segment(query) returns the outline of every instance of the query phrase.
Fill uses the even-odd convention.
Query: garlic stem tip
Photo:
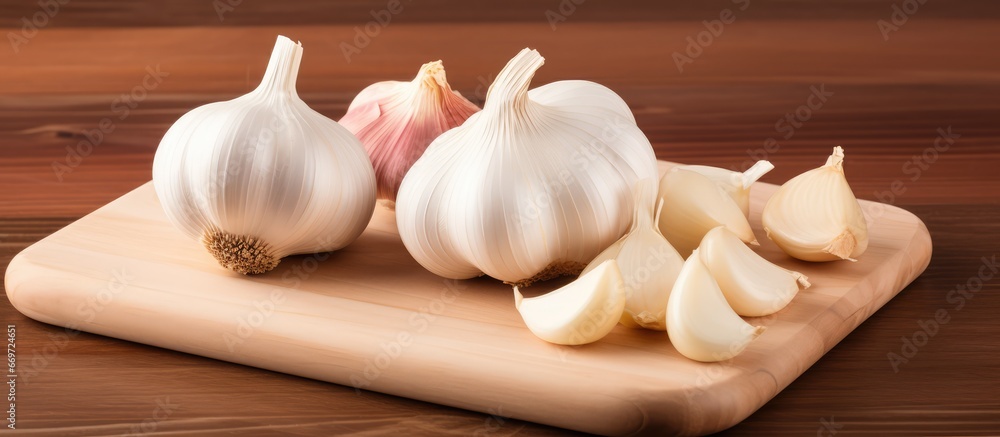
[[[745,189],[749,189],[753,183],[757,181],[766,174],[775,168],[773,164],[766,160],[758,161],[746,171],[742,173],[741,180],[742,178],[742,187]]]
[[[500,108],[526,98],[530,81],[534,74],[544,63],[544,59],[537,50],[525,48],[509,61],[497,76],[494,82],[488,90],[484,109],[500,110]]]
[[[436,60],[422,65],[414,81],[419,85],[424,85],[440,87],[448,86],[446,78],[442,60]]]
[[[800,288],[800,290],[804,290],[810,288],[811,284],[808,279],[808,277],[798,272],[792,272],[793,276],[795,277],[796,281]]]
[[[843,162],[845,158],[844,149],[840,146],[834,146],[833,153],[829,156],[825,165],[829,167],[834,167],[840,169],[843,167]]]
[[[513,289],[515,301],[515,308],[520,308],[522,302],[524,298],[522,294],[519,290],[519,287],[515,286],[514,285]]]

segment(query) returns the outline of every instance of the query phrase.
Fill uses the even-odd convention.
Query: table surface
[[[797,2],[754,0],[655,2],[516,1],[482,4],[403,0],[387,26],[369,26],[374,35],[347,59],[342,50],[392,1],[320,2],[177,1],[166,3],[73,1],[47,13],[35,2],[0,1],[1,30],[9,44],[0,50],[0,261],[4,266],[21,249],[150,179],[151,160],[159,138],[174,120],[192,107],[245,93],[259,80],[276,33],[302,41],[305,50],[298,83],[301,96],[313,108],[337,120],[359,89],[378,80],[409,80],[421,63],[442,58],[454,87],[478,103],[504,62],[525,45],[538,49],[547,58],[534,83],[584,78],[605,84],[625,97],[661,159],[730,167],[742,167],[754,157],[766,157],[778,167],[762,180],[776,184],[822,162],[834,144],[846,147],[848,176],[858,197],[892,203],[914,212],[927,224],[936,247],[928,270],[764,407],[729,432],[741,435],[807,434],[994,434],[1000,430],[1000,380],[994,371],[1000,358],[999,281],[991,278],[1000,232],[1000,6],[987,0]],[[25,318],[2,299],[0,322],[17,327],[17,429],[80,435],[149,431],[182,431],[297,434],[566,435],[566,431],[504,418],[503,411],[481,414],[289,376],[84,333],[75,334]],[[106,117],[113,130],[96,139],[94,133]],[[949,322],[930,328],[935,315],[946,315]],[[720,26],[710,21],[731,15],[736,19]],[[953,143],[935,139],[950,129]]]

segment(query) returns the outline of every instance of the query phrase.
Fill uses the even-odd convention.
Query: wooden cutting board
[[[604,435],[663,434],[701,434],[725,429],[744,419],[777,394],[868,317],[917,277],[929,264],[932,240],[920,219],[900,208],[863,201],[872,238],[868,249],[858,262],[806,263],[788,258],[766,239],[759,223],[760,210],[776,186],[757,183],[752,190],[751,218],[765,257],[783,266],[806,273],[813,285],[777,315],[751,321],[769,328],[733,361],[709,364],[690,361],[674,351],[665,333],[618,328],[598,343],[576,347],[556,346],[537,339],[526,329],[514,307],[511,288],[489,278],[461,281],[444,280],[423,270],[406,252],[396,233],[393,214],[380,206],[362,237],[344,250],[329,255],[289,257],[269,274],[247,278],[224,270],[197,244],[169,225],[149,182],[24,250],[11,261],[5,278],[8,297],[19,312],[43,322],[261,368],[487,413]],[[538,284],[526,290],[533,296],[555,288],[555,284]]]

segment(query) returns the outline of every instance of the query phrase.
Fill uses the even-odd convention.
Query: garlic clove
[[[848,183],[843,168],[844,153],[842,147],[836,146],[824,166],[803,173],[785,183],[768,201],[762,213],[762,223],[768,237],[790,256],[807,261],[829,261],[845,259],[853,261],[865,251],[868,245],[867,224],[861,208]]]
[[[377,180],[378,198],[394,201],[403,177],[432,141],[446,131],[460,125],[480,108],[449,87],[442,61],[435,61],[423,65],[414,79],[408,82],[396,81],[386,81],[373,84],[361,91],[352,102],[340,123],[360,139],[372,160]]]
[[[783,308],[792,300],[799,290],[804,290],[810,286],[807,277],[800,273],[784,269],[768,261],[749,248],[736,236],[724,227],[720,226],[708,232],[699,246],[699,254],[702,261],[718,284],[728,303],[738,315],[751,317],[764,316],[777,312]]]
[[[723,361],[734,357],[743,351],[749,343],[764,332],[765,327],[749,325],[729,306],[723,293],[696,250],[685,262],[672,290],[667,309],[667,331],[671,342],[678,352],[690,359],[705,362]]]
[[[563,287],[544,295],[532,298],[524,298],[517,286],[514,287],[515,305],[530,331],[538,337],[547,342],[564,345],[580,345],[595,342],[610,333],[619,320],[625,305],[625,288],[621,273],[615,261],[609,260],[602,263],[589,272]]]
[[[185,114],[170,127],[158,146],[153,162],[153,184],[166,216],[175,226],[193,239],[198,239],[223,267],[242,274],[257,274],[272,270],[286,255],[337,250],[354,241],[364,230],[373,213],[375,201],[375,178],[373,169],[361,143],[345,128],[308,107],[296,94],[295,84],[303,47],[279,35],[260,86],[250,93],[232,100],[207,104]]]
[[[625,102],[607,87],[587,81],[559,81],[528,91],[533,74],[545,61],[537,51],[525,49],[507,64],[490,87],[483,110],[433,141],[404,177],[396,201],[396,221],[402,241],[413,258],[430,271],[444,277],[462,279],[484,274],[523,287],[533,282],[562,275],[577,275],[594,257],[627,232],[632,208],[631,189],[638,180],[658,175],[656,160],[650,143],[638,128]]]
[[[704,235],[717,226],[725,226],[747,244],[758,245],[757,240],[747,219],[737,202],[723,189],[711,179],[698,172],[675,167],[664,174],[660,181],[659,196],[664,202],[659,228],[661,232],[685,259],[698,247]]]
[[[774,169],[774,165],[765,160],[759,160],[745,172],[737,172],[722,168],[702,165],[684,165],[676,168],[693,171],[708,177],[727,193],[739,206],[745,217],[749,218],[749,211],[750,189],[752,184],[769,172]]]
[[[584,270],[582,274],[586,274],[609,260],[615,260],[622,274],[626,292],[626,303],[620,322],[627,327],[666,331],[665,315],[667,303],[670,293],[684,260],[662,235],[656,225],[659,215],[659,207],[655,216],[653,206],[657,199],[658,182],[654,177],[638,181],[634,196],[636,206],[632,224],[628,233],[597,256]]]

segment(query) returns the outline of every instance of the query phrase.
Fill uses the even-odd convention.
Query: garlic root
[[[211,255],[216,258],[220,265],[235,272],[247,275],[264,273],[273,269],[279,264],[280,259],[275,256],[273,251],[268,244],[252,236],[236,235],[218,231],[210,231],[205,233],[202,242]]]
[[[560,262],[554,262],[533,277],[514,282],[503,282],[506,284],[521,288],[525,288],[535,283],[549,280],[564,276],[575,276],[580,274],[584,271],[586,264],[573,261],[564,261]]]
[[[831,241],[829,244],[822,249],[825,252],[846,260],[853,261],[857,260],[851,257],[857,247],[857,239],[851,231],[845,230]]]

